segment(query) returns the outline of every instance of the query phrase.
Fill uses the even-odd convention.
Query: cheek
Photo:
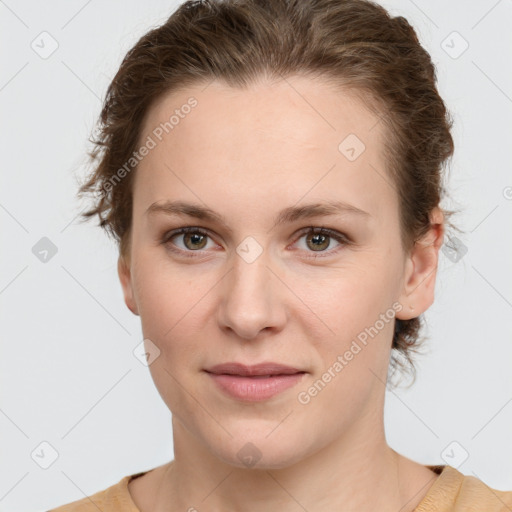
[[[164,371],[166,370],[181,382],[187,374],[196,370],[195,366],[200,366],[201,353],[208,342],[207,336],[210,329],[209,324],[213,316],[211,294],[207,293],[218,284],[218,276],[211,273],[203,273],[199,278],[192,266],[180,268],[167,262],[150,258],[139,257],[134,266],[133,276],[143,336],[151,340],[160,350],[160,357],[149,367],[156,383],[168,383],[174,380]]]
[[[393,273],[389,270],[389,266],[383,259],[373,257],[352,266],[329,271],[321,278],[317,275],[315,279],[306,280],[295,277],[297,294],[306,303],[307,309],[297,313],[308,332],[310,341],[322,358],[322,363],[325,368],[331,367],[340,355],[347,353],[349,371],[345,371],[347,379],[356,367],[353,379],[357,378],[356,372],[367,371],[368,367],[380,367],[389,355],[395,312],[392,306],[394,301],[395,287]],[[381,320],[381,315],[386,315],[385,320]]]
[[[159,355],[149,367],[152,378],[158,391],[168,408],[182,416],[194,413],[194,404],[190,401],[188,392],[194,396],[199,392],[196,388],[199,384],[195,378],[189,378],[199,370],[198,355],[205,340],[204,325],[204,309],[207,302],[204,296],[206,292],[204,285],[196,279],[191,279],[187,273],[173,270],[149,263],[145,265],[141,262],[134,275],[138,304],[143,336],[155,344],[159,351]]]
[[[320,325],[315,336],[310,337],[310,343],[315,346],[315,351],[319,356],[318,374],[308,383],[311,387],[302,387],[299,391],[303,392],[302,398],[310,401],[305,405],[298,406],[306,408],[310,417],[322,418],[322,423],[326,431],[343,431],[360,416],[361,412],[370,401],[373,393],[384,385],[375,375],[384,379],[389,360],[394,320],[394,312],[388,286],[384,279],[379,280],[368,274],[357,274],[357,279],[340,279],[334,283],[325,283],[324,293],[315,292],[308,295],[308,304],[317,315],[309,315],[309,326]],[[334,333],[324,327],[324,322]],[[382,313],[386,320],[381,320]]]
[[[208,283],[202,278],[194,277],[193,273],[168,264],[164,261],[140,257],[134,265],[133,280],[135,293],[143,328],[145,334],[151,334],[157,338],[162,338],[171,329],[170,336],[181,322],[188,322],[201,308],[200,302]]]
[[[337,333],[347,333],[351,328],[360,325],[379,312],[379,308],[384,304],[389,294],[388,286],[384,272],[385,266],[361,257],[361,261],[355,261],[337,268],[316,269],[308,276],[303,273],[299,275],[290,276],[290,280],[294,285],[294,291],[309,310],[311,315],[318,317],[317,321],[323,320],[324,324]]]

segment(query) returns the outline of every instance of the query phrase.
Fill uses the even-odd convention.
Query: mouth
[[[237,362],[228,362],[211,367],[205,370],[209,373],[231,375],[236,375],[246,377],[267,377],[277,375],[290,375],[298,373],[305,373],[303,370],[273,362],[266,362],[255,365],[248,366]]]
[[[234,362],[230,362],[211,367],[205,370],[216,384],[220,390],[232,398],[242,401],[254,402],[266,400],[294,386],[301,381],[307,372],[293,367],[271,362],[249,366]]]

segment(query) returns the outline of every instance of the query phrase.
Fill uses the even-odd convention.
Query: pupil
[[[326,235],[318,234],[313,234],[311,238],[311,239],[314,243],[314,246],[316,246],[316,249],[314,250],[326,248],[321,246],[323,242],[325,246],[325,241],[327,237]],[[319,242],[318,244],[316,243]]]
[[[188,240],[196,247],[193,248],[198,248],[198,244],[200,249],[204,246],[204,242],[203,244],[200,243],[205,241],[204,240],[204,235],[196,233],[189,233],[187,236]]]

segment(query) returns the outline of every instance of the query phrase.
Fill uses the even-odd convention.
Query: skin
[[[118,271],[127,307],[141,319],[143,333],[161,352],[149,367],[154,383],[172,415],[175,459],[130,482],[129,490],[140,512],[196,509],[202,511],[321,511],[413,511],[437,477],[431,470],[397,453],[386,443],[383,418],[385,388],[394,323],[390,322],[306,405],[296,397],[319,379],[365,328],[373,325],[396,301],[403,307],[395,316],[403,320],[420,315],[433,303],[439,249],[444,235],[443,214],[437,207],[431,212],[431,230],[407,254],[400,243],[398,195],[386,176],[383,144],[387,134],[383,125],[354,94],[298,75],[281,82],[262,81],[242,91],[216,81],[169,93],[152,105],[142,127],[140,142],[193,95],[199,103],[141,160],[134,179],[132,238],[129,253],[119,258]],[[203,369],[229,360],[252,364],[264,361],[280,362],[307,372],[299,384],[264,402],[243,402],[223,395]],[[368,212],[368,216],[341,214],[298,220],[273,227],[273,220],[282,208],[339,199]],[[208,207],[224,217],[224,222],[145,213],[152,203],[178,199]],[[350,237],[352,244],[344,245],[328,237],[319,252],[301,229],[321,225]],[[163,235],[184,225],[204,228],[209,234],[203,246],[181,234],[162,244]],[[363,141],[367,149],[354,161],[349,161],[337,148],[350,132]],[[249,235],[261,245],[262,253],[250,264],[235,251]],[[251,468],[244,465],[236,454],[250,441],[262,457]]]

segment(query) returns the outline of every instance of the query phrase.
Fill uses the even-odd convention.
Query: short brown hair
[[[82,221],[98,214],[100,225],[118,242],[120,254],[124,257],[129,251],[132,216],[132,183],[136,165],[114,186],[106,186],[136,150],[143,122],[150,106],[163,94],[192,85],[217,79],[233,87],[244,87],[264,77],[277,79],[297,74],[325,79],[359,94],[387,127],[389,136],[385,142],[386,170],[398,193],[401,216],[401,233],[404,250],[408,250],[430,227],[430,212],[439,204],[444,192],[441,171],[454,149],[451,133],[452,119],[436,89],[436,70],[427,51],[421,46],[415,31],[403,16],[393,17],[380,5],[367,0],[206,0],[185,2],[163,24],[144,35],[126,55],[108,89],[99,120],[99,134],[89,155],[94,168],[79,190],[79,196],[91,192],[95,197],[94,205],[82,214]],[[408,320],[395,320],[392,368],[415,370],[411,355],[420,345],[419,333],[423,320],[421,316]],[[452,212],[443,209],[447,225]]]

